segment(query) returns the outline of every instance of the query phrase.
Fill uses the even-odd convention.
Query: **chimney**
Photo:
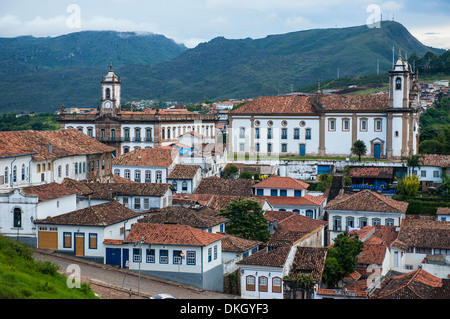
[[[51,154],[52,150],[52,144],[49,144],[49,151]]]
[[[275,233],[274,232],[273,222],[269,222],[268,229],[269,229],[269,233],[271,234]]]
[[[274,228],[277,228],[277,219],[274,219],[273,224]]]

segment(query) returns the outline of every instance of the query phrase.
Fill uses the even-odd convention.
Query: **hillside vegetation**
[[[317,79],[325,80],[335,78],[338,68],[341,78],[376,73],[378,60],[381,73],[385,73],[392,67],[392,47],[423,55],[429,50],[439,55],[445,51],[424,46],[409,33],[407,29],[397,22],[383,21],[380,28],[369,28],[365,25],[356,27],[309,30],[269,36],[259,39],[227,39],[219,37],[187,51],[172,41],[161,41],[145,45],[138,44],[146,38],[114,34],[106,36],[93,33],[72,34],[72,38],[51,38],[46,40],[30,38],[26,47],[14,43],[25,38],[7,39],[10,42],[0,41],[0,65],[0,89],[3,93],[0,97],[0,112],[49,112],[59,109],[62,102],[68,107],[97,107],[100,102],[100,86],[101,76],[107,73],[111,61],[117,74],[122,78],[122,97],[124,101],[151,99],[191,104],[207,100],[221,100],[231,98],[245,98],[288,93],[297,88],[312,84],[317,85]],[[158,62],[149,58],[151,52],[160,53],[166,59]],[[170,55],[165,48],[174,46]]]
[[[96,299],[96,296],[87,284],[81,284],[80,288],[76,288],[72,289],[67,287],[67,277],[58,272],[58,266],[47,261],[36,261],[33,257],[33,252],[29,247],[16,241],[0,235],[0,299]]]

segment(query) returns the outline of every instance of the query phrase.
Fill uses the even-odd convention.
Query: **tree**
[[[232,200],[225,210],[221,210],[218,214],[227,217],[231,222],[227,225],[227,233],[243,238],[252,240],[256,240],[264,242],[268,241],[270,239],[270,235],[266,218],[264,216],[264,212],[261,206],[256,201],[250,200],[242,201]]]
[[[233,178],[234,176],[235,175],[239,173],[239,169],[236,165],[232,164],[234,165],[227,166],[224,171],[224,178]]]
[[[249,172],[245,171],[243,172],[239,175],[240,180],[241,179],[252,179],[253,175]]]
[[[334,244],[328,251],[327,257],[323,273],[323,281],[334,287],[339,283],[339,281],[353,272],[357,262],[357,257],[362,251],[364,245],[357,237],[349,237],[348,233],[345,232],[338,235],[334,240]]]
[[[360,162],[361,160],[361,156],[366,154],[367,150],[366,146],[364,142],[360,140],[356,140],[358,141],[355,141],[351,149],[351,152],[356,155],[358,155],[358,158]]]
[[[423,155],[419,154],[415,155],[411,155],[411,157],[402,157],[402,160],[406,160],[407,166],[411,168],[411,174],[414,170],[415,167],[420,168],[420,167],[423,163]]]
[[[406,175],[403,179],[403,180],[399,182],[397,186],[397,190],[398,198],[401,199],[407,199],[415,196],[419,188],[420,184],[420,182],[417,175],[413,174],[411,175]]]

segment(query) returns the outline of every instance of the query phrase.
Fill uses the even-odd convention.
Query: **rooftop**
[[[132,151],[114,158],[112,164],[116,166],[120,165],[123,166],[133,166],[156,167],[168,167],[172,164],[174,160],[178,155],[178,151],[172,148],[154,148],[150,149],[136,149]]]
[[[57,183],[50,183],[48,184],[43,184],[43,185],[27,187],[22,189],[22,192],[28,194],[37,195],[39,202],[42,202],[78,193],[77,191],[70,187]]]
[[[202,179],[202,180],[194,193],[197,194],[208,194],[221,195],[242,196],[253,197],[252,188],[254,181],[250,179],[223,179],[216,177],[210,177]]]
[[[199,170],[201,170],[201,166],[197,165],[176,165],[174,169],[172,171],[167,178],[168,179],[191,179],[195,177]]]
[[[253,188],[273,188],[294,189],[298,190],[307,189],[310,185],[306,183],[296,179],[290,177],[272,176],[254,185]]]

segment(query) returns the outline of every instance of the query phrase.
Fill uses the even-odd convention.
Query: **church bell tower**
[[[105,76],[102,77],[102,96],[100,108],[100,114],[103,115],[108,114],[112,116],[116,116],[120,112],[121,102],[121,82],[120,77],[116,76],[111,63],[109,73]]]

